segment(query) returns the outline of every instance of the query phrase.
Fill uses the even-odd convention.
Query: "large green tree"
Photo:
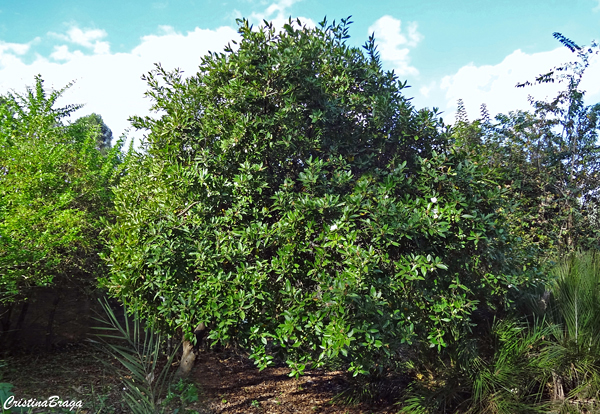
[[[115,170],[120,158],[119,144],[104,156],[97,148],[98,128],[65,123],[65,118],[80,107],[75,105],[59,108],[54,105],[65,89],[49,92],[44,89],[42,78],[37,76],[33,87],[28,88],[25,94],[10,93],[0,99],[0,303],[6,304],[28,298],[32,288],[53,284],[61,286],[91,287],[104,265],[98,254],[104,246],[99,238],[103,217],[108,216],[111,202],[110,186],[116,177]]]
[[[105,124],[101,115],[94,113],[77,119],[72,126],[73,130],[85,135],[90,133],[90,130],[96,130],[97,148],[105,156],[112,146],[113,135],[111,129]]]
[[[210,339],[225,342],[234,340],[251,351],[260,366],[266,366],[273,357],[268,350],[282,354],[297,374],[308,364],[322,365],[329,357],[345,356],[352,372],[370,372],[395,363],[400,345],[418,340],[437,348],[470,330],[474,310],[501,306],[507,290],[523,282],[506,252],[511,248],[499,211],[504,191],[493,182],[494,174],[482,161],[453,145],[450,135],[434,111],[415,109],[403,94],[404,84],[391,72],[383,72],[373,37],[365,45],[365,52],[346,44],[348,21],[339,25],[323,22],[314,29],[290,21],[280,33],[268,24],[257,29],[240,20],[240,44],[203,57],[197,75],[184,79],[180,71],[166,72],[159,66],[146,76],[157,117],[133,118],[133,125],[148,132],[141,152],[131,155],[125,166],[126,175],[115,191],[116,222],[108,228],[111,251],[107,258],[111,271],[103,284],[141,316],[170,331],[182,328],[188,340],[199,321],[212,325]]]

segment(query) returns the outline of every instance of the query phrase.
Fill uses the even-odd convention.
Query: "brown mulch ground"
[[[239,357],[232,353],[202,353],[199,357],[192,375],[194,381],[201,386],[212,410],[217,413],[295,413],[302,414],[325,413],[329,414],[338,413],[356,414],[361,413],[397,413],[399,408],[389,403],[380,405],[364,405],[355,406],[332,402],[335,396],[349,388],[347,374],[343,372],[309,371],[299,379],[289,378],[289,368],[268,368],[260,372],[249,359]]]
[[[343,372],[309,371],[299,379],[289,377],[289,369],[284,367],[268,368],[260,372],[249,359],[238,353],[228,350],[220,352],[200,352],[190,379],[200,390],[200,400],[186,407],[202,414],[236,413],[302,413],[353,414],[366,413],[389,414],[398,412],[398,407],[388,401],[377,404],[350,405],[335,397],[349,388],[349,377]],[[0,369],[0,381],[13,384],[14,397],[44,399],[56,394],[63,399],[83,400],[85,409],[79,412],[90,414],[126,414],[127,410],[122,405],[122,386],[117,374],[96,360],[107,357],[92,346],[83,343],[50,352],[9,357],[5,359],[6,365]]]

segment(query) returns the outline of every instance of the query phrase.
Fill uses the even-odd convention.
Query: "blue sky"
[[[440,0],[408,1],[227,0],[92,1],[88,0],[0,0],[0,94],[10,90],[23,91],[26,85],[31,85],[35,74],[40,73],[49,87],[60,88],[73,79],[76,84],[65,94],[64,103],[86,103],[77,115],[99,112],[117,137],[126,129],[128,116],[146,114],[149,104],[142,96],[146,88],[139,76],[152,69],[154,62],[160,62],[167,68],[179,67],[192,74],[207,50],[220,51],[229,40],[236,38],[235,18],[244,16],[258,25],[264,18],[280,24],[289,17],[299,17],[309,25],[322,20],[325,15],[330,20],[353,15],[349,43],[358,46],[364,44],[369,34],[375,32],[384,67],[393,70],[412,87],[406,91],[417,107],[438,107],[445,112],[445,121],[453,122],[457,98],[462,98],[471,117],[476,119],[481,102],[486,102],[492,114],[517,109],[528,109],[527,94],[542,98],[555,94],[556,87],[513,88],[517,84],[574,57],[552,37],[552,32],[559,32],[580,44],[588,44],[593,40],[600,40],[600,0],[444,1]],[[583,82],[589,104],[600,101],[600,64],[594,60]]]

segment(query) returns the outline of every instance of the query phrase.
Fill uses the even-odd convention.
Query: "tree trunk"
[[[559,401],[563,401],[565,397],[564,394],[564,390],[563,386],[562,379],[560,376],[553,372],[552,375],[553,379],[552,390],[552,400],[556,402]]]
[[[9,348],[13,349],[17,342],[19,334],[24,324],[25,317],[27,313],[29,306],[29,302],[25,301],[22,306],[17,322],[14,329],[10,333],[10,341],[6,341],[10,344]]]
[[[1,315],[0,324],[1,322],[2,334],[3,336],[7,334],[10,329],[10,324],[11,320],[12,312],[14,308],[14,304],[11,303],[6,305],[2,305],[2,310],[0,311]]]
[[[61,298],[59,293],[57,294],[53,302],[53,305],[49,313],[48,318],[46,333],[46,340],[45,342],[46,350],[49,351],[51,350],[53,338],[53,328],[56,311]]]
[[[183,344],[183,354],[177,371],[175,375],[177,379],[178,378],[184,378],[188,376],[193,368],[196,357],[196,349],[194,345],[189,341],[185,339],[185,335],[184,333],[182,338]],[[200,323],[194,330],[197,340],[199,346],[199,342],[198,338],[200,334],[204,334],[206,331],[206,327],[204,323]]]
[[[183,341],[183,354],[177,371],[175,375],[177,379],[178,378],[185,378],[190,374],[195,362],[196,356],[194,351],[194,347],[192,343],[184,338]]]
[[[15,305],[12,303],[2,306],[1,321],[2,332],[0,334],[0,348],[2,348],[2,351],[6,351],[5,347],[7,347],[9,343],[8,339],[9,339],[10,332],[11,318]]]

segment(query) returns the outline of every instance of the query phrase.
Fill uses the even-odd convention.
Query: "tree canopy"
[[[111,129],[105,124],[101,115],[94,113],[77,119],[72,126],[73,129],[83,134],[89,134],[90,129],[95,129],[97,136],[97,148],[105,155],[112,146],[113,135]]]
[[[37,76],[33,87],[28,88],[25,94],[10,93],[0,99],[0,293],[0,303],[25,299],[33,287],[57,282],[66,285],[85,283],[95,285],[94,278],[104,266],[97,255],[103,246],[98,237],[102,227],[101,218],[108,216],[111,196],[110,189],[120,157],[120,144],[105,156],[97,150],[97,130],[91,126],[65,123],[64,119],[80,107],[74,104],[60,109],[55,107],[56,101],[67,88],[49,93],[44,90],[42,78]]]
[[[351,371],[367,373],[394,361],[400,344],[420,340],[439,347],[460,332],[467,332],[475,309],[501,306],[507,290],[525,281],[506,252],[511,239],[503,229],[503,193],[486,164],[452,144],[449,131],[433,111],[415,109],[402,93],[405,86],[393,72],[383,72],[373,37],[360,49],[347,46],[348,21],[309,29],[291,20],[280,33],[270,24],[255,28],[240,20],[240,43],[204,57],[196,75],[185,79],[179,71],[167,72],[159,66],[146,76],[154,109],[160,116],[133,119],[134,126],[148,131],[142,151],[130,156],[123,181],[115,188],[116,222],[108,228],[110,275],[102,282],[111,292],[158,327],[172,331],[182,328],[189,338],[198,321],[212,324],[210,339],[225,342],[234,340],[251,350],[260,367],[268,365],[272,352],[284,355],[296,373],[336,356],[349,357]]]
[[[536,78],[535,82],[521,82],[517,87],[532,86],[536,84],[555,82],[564,84],[565,88],[550,100],[531,100],[532,111],[518,111],[497,115],[493,121],[484,113],[479,120],[469,123],[463,106],[459,105],[456,130],[474,151],[487,154],[490,163],[499,173],[499,182],[507,188],[514,203],[518,207],[511,219],[513,233],[523,239],[528,246],[547,256],[552,253],[562,253],[580,248],[600,249],[600,228],[597,223],[598,197],[600,178],[600,145],[598,141],[600,104],[584,105],[584,91],[579,87],[591,56],[598,53],[598,45],[594,43],[587,47],[580,46],[556,32],[555,37],[578,57],[572,62],[567,62]]]

